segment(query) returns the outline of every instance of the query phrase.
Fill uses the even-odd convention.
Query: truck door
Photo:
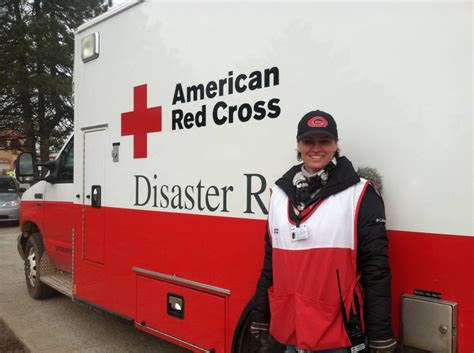
[[[73,206],[73,188],[74,144],[74,139],[72,136],[59,156],[57,179],[54,183],[45,182],[43,216],[43,239],[47,252],[57,268],[67,272],[71,272],[72,250]]]
[[[105,199],[105,175],[106,171],[105,164],[106,130],[104,128],[88,131],[84,131],[84,173],[83,196],[85,194],[83,206],[83,222],[84,226],[83,241],[83,258],[94,263],[105,264],[105,210],[103,206]]]

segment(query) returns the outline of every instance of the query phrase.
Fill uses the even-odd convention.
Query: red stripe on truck
[[[75,280],[78,296],[100,306],[128,317],[137,318],[137,274],[131,270],[136,267],[230,290],[231,294],[225,300],[226,322],[219,332],[225,332],[225,337],[213,344],[225,345],[229,353],[233,334],[242,311],[253,294],[263,261],[265,221],[248,219],[103,207],[105,221],[104,250],[104,264],[100,265],[83,258],[82,249],[82,206],[64,203],[63,207],[73,207],[76,246],[75,250]],[[394,328],[398,337],[400,330],[400,300],[404,293],[413,293],[415,288],[442,293],[442,299],[458,302],[458,353],[471,353],[474,349],[474,259],[474,237],[410,232],[406,231],[389,231],[390,249],[390,258],[392,269],[392,308]],[[179,331],[179,326],[170,323],[163,326],[174,331],[167,334],[189,341],[194,334]],[[202,320],[199,325],[215,327],[220,321],[207,322],[208,312],[197,312],[192,315]],[[35,207],[34,202],[22,202],[22,216],[35,214],[27,209]],[[72,222],[67,218],[59,218],[57,222]]]

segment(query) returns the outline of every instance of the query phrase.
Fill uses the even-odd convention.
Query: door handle
[[[101,186],[99,185],[92,185],[92,189],[91,191],[92,197],[91,206],[95,208],[100,208],[101,206]]]

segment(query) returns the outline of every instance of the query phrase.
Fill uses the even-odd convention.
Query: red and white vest
[[[269,290],[271,317],[270,331],[273,337],[281,343],[295,346],[301,349],[316,350],[331,349],[351,346],[344,327],[337,275],[339,271],[341,289],[347,313],[354,308],[354,291],[359,290],[356,269],[357,235],[357,223],[359,207],[369,182],[362,179],[360,182],[337,194],[331,196],[316,205],[301,224],[306,224],[309,234],[309,239],[295,241],[291,239],[290,229],[294,224],[289,217],[290,202],[286,194],[277,186],[273,187],[270,203],[268,227],[272,240],[273,285]]]

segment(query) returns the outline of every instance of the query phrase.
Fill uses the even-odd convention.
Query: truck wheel
[[[40,270],[39,261],[44,252],[44,247],[39,233],[33,233],[28,239],[25,249],[25,274],[28,291],[31,297],[38,299],[43,299],[52,296],[56,291],[39,280],[41,275]]]

